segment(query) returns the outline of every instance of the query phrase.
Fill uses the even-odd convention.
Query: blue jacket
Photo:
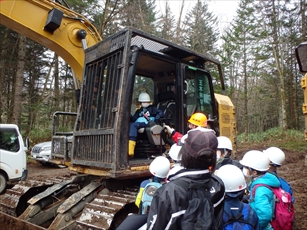
[[[252,197],[252,195],[253,187],[257,184],[264,184],[268,185],[272,187],[280,187],[280,182],[278,178],[274,175],[271,173],[266,173],[254,179],[253,179],[252,183],[251,183],[249,191],[250,191],[250,203],[251,207],[255,210],[258,216],[260,224],[261,229],[266,230],[271,230],[273,229],[270,223],[273,217],[274,211],[274,195],[272,191],[268,188],[263,186],[258,187],[255,192],[255,197]]]
[[[152,121],[158,121],[161,117],[165,116],[164,115],[163,111],[162,111],[158,109],[152,105],[151,105],[146,108],[142,108],[137,109],[134,115],[130,117],[130,121],[132,122],[136,122],[137,119],[143,117],[143,113],[145,113],[149,118],[153,118]]]

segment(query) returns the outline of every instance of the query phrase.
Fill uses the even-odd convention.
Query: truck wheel
[[[1,173],[0,174],[0,194],[4,193],[5,190],[7,185],[7,181],[5,176]]]

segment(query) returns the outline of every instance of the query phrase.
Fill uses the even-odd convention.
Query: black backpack
[[[197,183],[183,178],[179,178],[173,181],[173,182],[188,191],[189,197],[186,198],[190,200],[187,208],[181,220],[181,229],[186,230],[186,229],[201,230],[217,230],[218,228],[215,220],[214,209],[211,199],[210,189],[212,188],[211,183]]]

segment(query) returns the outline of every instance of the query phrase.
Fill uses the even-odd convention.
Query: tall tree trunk
[[[14,100],[12,120],[14,124],[20,125],[20,120],[22,108],[22,91],[24,76],[25,57],[26,53],[26,37],[19,35],[18,52],[18,58],[17,69],[14,87],[15,90],[14,95]]]
[[[4,106],[4,102],[3,93],[5,91],[4,86],[4,77],[5,71],[4,73],[5,60],[7,59],[3,58],[0,58],[0,123],[2,123],[2,115]],[[1,42],[2,43],[2,47],[3,47],[7,46],[5,44],[7,39],[8,33],[8,29],[5,29],[3,38]],[[7,50],[6,49],[2,49],[1,53],[1,57],[6,57]]]
[[[278,24],[279,22],[278,18],[279,10],[276,9],[275,0],[273,0],[272,3],[272,25],[273,35],[272,33],[273,39],[273,53],[275,60],[277,70],[280,81],[280,97],[281,103],[280,114],[281,116],[279,121],[280,123],[279,125],[285,130],[288,126],[287,119],[286,106],[285,85],[285,78],[284,63],[283,65],[284,59],[284,53],[282,49],[281,51],[281,45],[279,39],[279,29],[280,29]]]
[[[244,125],[245,141],[247,141],[248,135],[249,130],[248,129],[249,124],[248,113],[248,91],[247,93],[248,86],[247,81],[247,66],[246,51],[245,42],[247,41],[243,41],[243,70],[244,92]]]

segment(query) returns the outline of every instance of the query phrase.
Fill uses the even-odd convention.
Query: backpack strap
[[[252,200],[250,201],[253,201],[255,196],[256,190],[258,187],[263,186],[269,189],[274,193],[273,189],[271,189],[273,188],[268,185],[264,184],[257,184],[253,187],[252,192]]]
[[[223,217],[223,221],[227,223],[224,224],[224,226],[227,224],[229,224],[229,222],[234,222],[232,221],[238,220],[244,217],[242,213],[243,208],[243,204],[240,202],[239,208],[239,212],[237,216],[233,216],[231,213],[230,209],[229,211],[229,206],[225,209],[224,207],[225,219]]]
[[[249,202],[253,202],[255,197],[256,189],[261,186],[263,186],[271,190],[273,194],[274,198],[273,206],[273,210],[275,210],[275,203],[277,201],[276,196],[272,187],[268,185],[264,184],[257,184],[253,187],[252,192],[252,197],[249,201]],[[273,218],[275,218],[275,211],[273,213]]]

